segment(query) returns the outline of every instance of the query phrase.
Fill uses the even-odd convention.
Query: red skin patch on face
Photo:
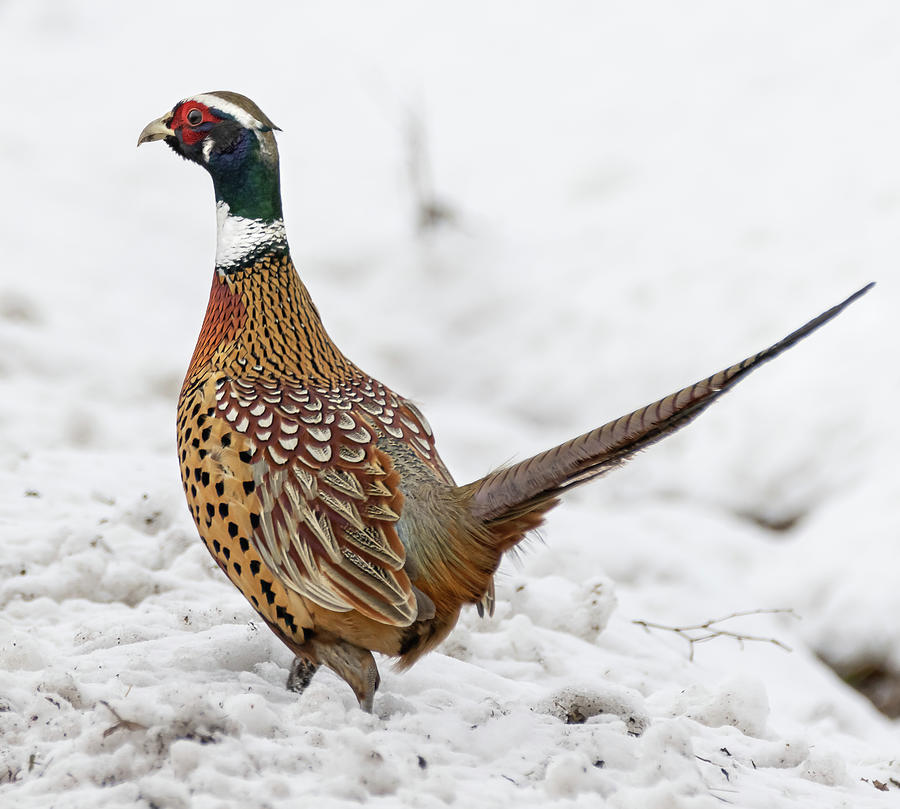
[[[205,128],[206,124],[219,122],[223,120],[212,113],[208,107],[196,101],[186,101],[178,106],[174,111],[170,126],[175,131],[181,130],[182,141],[187,145],[193,145],[205,138],[209,131]],[[196,124],[191,124],[187,117],[193,110],[198,110],[204,117]],[[198,127],[204,127],[202,130],[198,131]]]

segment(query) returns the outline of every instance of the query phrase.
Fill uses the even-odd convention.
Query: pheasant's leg
[[[336,673],[353,689],[362,710],[372,713],[374,696],[380,682],[380,678],[374,658],[371,652],[341,640],[327,642],[314,640],[309,641],[317,659]]]
[[[289,690],[301,694],[305,691],[319,667],[319,663],[315,663],[298,656],[292,662],[286,686]]]

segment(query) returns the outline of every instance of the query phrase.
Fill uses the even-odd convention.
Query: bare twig
[[[420,105],[415,105],[408,113],[406,132],[406,140],[409,180],[416,210],[416,228],[421,235],[444,224],[457,225],[457,214],[449,204],[439,198],[435,192],[428,137],[423,112]]]
[[[743,649],[744,642],[758,642],[769,643],[789,652],[791,648],[778,639],[738,632],[723,628],[717,625],[733,619],[752,615],[773,614],[784,614],[795,618],[799,618],[792,609],[782,608],[762,608],[750,610],[737,611],[725,616],[694,625],[678,626],[671,626],[643,620],[634,620],[633,623],[643,627],[647,631],[654,629],[672,632],[686,640],[689,645],[689,660],[693,661],[695,645],[712,640],[719,637],[727,637],[736,640]]]

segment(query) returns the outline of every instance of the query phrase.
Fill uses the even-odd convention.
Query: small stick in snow
[[[686,640],[689,644],[689,660],[693,662],[695,645],[720,637],[730,637],[737,641],[742,648],[745,641],[763,642],[772,644],[788,652],[792,651],[791,647],[776,638],[766,637],[737,632],[722,628],[715,625],[729,620],[752,615],[769,614],[786,614],[799,619],[793,609],[781,608],[761,608],[752,610],[737,611],[723,617],[712,619],[699,624],[683,626],[670,626],[643,620],[634,620],[633,623],[643,627],[647,631],[654,629],[673,632]]]
[[[408,114],[406,133],[406,144],[409,181],[415,204],[416,216],[416,227],[419,234],[430,232],[442,225],[458,226],[458,217],[451,205],[440,199],[434,190],[434,172],[429,150],[429,140],[426,128],[424,111],[420,105],[416,105]]]
[[[129,730],[133,731],[138,730],[147,730],[146,726],[136,722],[122,718],[118,712],[105,700],[99,700],[99,702],[110,711],[117,721],[116,724],[106,729],[103,733],[103,738],[106,738],[115,732],[121,729]]]

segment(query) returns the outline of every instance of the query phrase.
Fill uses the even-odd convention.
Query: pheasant
[[[413,403],[357,367],[332,341],[291,260],[282,216],[276,127],[253,101],[235,92],[219,91],[187,97],[142,131],[137,144],[163,139],[177,154],[207,169],[213,180],[218,225],[215,267],[207,311],[179,398],[177,421],[178,454],[187,502],[200,535],[217,564],[294,656],[287,687],[302,692],[320,665],[329,667],[352,688],[362,709],[370,712],[380,679],[372,651],[398,658],[399,667],[408,667],[443,640],[453,628],[464,605],[475,604],[481,614],[493,610],[493,577],[503,555],[537,527],[563,493],[618,467],[636,453],[681,428],[743,378],[826,323],[873,286],[868,285],[765,350],[712,376],[574,439],[466,485],[457,486],[439,455],[427,420]]]

